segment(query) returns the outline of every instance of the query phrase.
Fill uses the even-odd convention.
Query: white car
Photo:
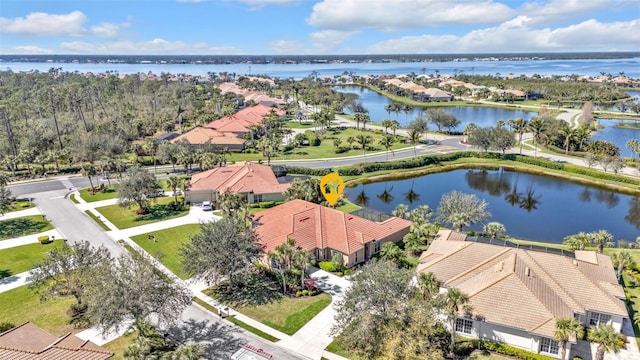
[[[202,206],[203,211],[211,211],[213,210],[212,203],[211,201],[203,201]]]

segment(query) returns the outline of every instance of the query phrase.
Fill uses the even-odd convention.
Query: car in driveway
[[[202,210],[205,211],[212,211],[213,209],[212,202],[210,201],[203,201],[202,206]]]

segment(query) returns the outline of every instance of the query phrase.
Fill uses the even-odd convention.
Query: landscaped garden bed
[[[99,188],[94,188],[92,192],[90,188],[83,189],[79,191],[81,198],[87,202],[94,202],[111,199],[114,199],[118,197],[118,194],[115,188],[111,187],[105,187],[101,189]]]

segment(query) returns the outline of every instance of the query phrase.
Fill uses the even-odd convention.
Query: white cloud
[[[304,48],[304,44],[298,41],[294,40],[276,40],[268,43],[268,47],[276,54],[286,55],[303,53],[305,52]]]
[[[531,24],[542,25],[546,25],[561,21],[572,19],[595,10],[602,9],[612,6],[613,0],[552,0],[545,3],[535,2],[526,3],[522,5],[518,12],[531,18]]]
[[[481,53],[500,52],[529,52],[553,51],[561,52],[598,51],[638,51],[640,42],[640,20],[621,22],[602,23],[592,19],[570,26],[554,29],[533,29],[528,26],[530,19],[525,16],[521,16],[494,27],[472,31],[462,36],[448,35],[432,35],[410,36],[382,41],[371,46],[366,51],[370,53]]]
[[[111,55],[122,54],[167,55],[177,54],[231,55],[241,54],[245,53],[238,48],[230,46],[213,46],[205,42],[191,43],[179,41],[168,41],[161,38],[157,38],[152,40],[138,42],[126,40],[101,43],[92,43],[80,41],[64,42],[60,44],[60,52],[67,54],[98,54]]]
[[[300,0],[236,0],[247,5],[255,6],[274,5],[286,5],[295,3],[299,1]]]
[[[87,18],[81,11],[74,11],[70,13],[58,15],[41,12],[34,12],[29,14],[25,17],[17,17],[13,19],[4,18],[0,18],[0,32],[4,33],[27,34],[31,35],[54,36],[81,36],[86,32],[82,25],[86,22]]]
[[[313,53],[334,53],[338,51],[343,42],[349,39],[354,36],[358,32],[354,31],[323,30],[318,32],[312,33],[310,36],[313,47]]]
[[[20,55],[25,54],[25,55],[29,54],[33,55],[40,54],[51,54],[55,53],[53,50],[31,45],[26,45],[22,46],[18,46],[11,48],[0,48],[0,54],[13,54]]]
[[[312,26],[323,29],[346,30],[373,29],[384,31],[393,31],[401,29],[432,27],[444,25],[495,24],[512,17],[515,11],[508,6],[491,0],[476,2],[461,0],[398,0],[391,2],[387,0],[324,0],[314,5],[312,14],[306,21]]]

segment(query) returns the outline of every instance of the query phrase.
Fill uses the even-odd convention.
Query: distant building
[[[169,141],[172,143],[183,142],[196,146],[207,144],[215,145],[221,149],[227,149],[230,151],[242,151],[245,147],[245,140],[232,133],[226,133],[214,129],[203,127],[195,127],[187,132],[176,137]]]

